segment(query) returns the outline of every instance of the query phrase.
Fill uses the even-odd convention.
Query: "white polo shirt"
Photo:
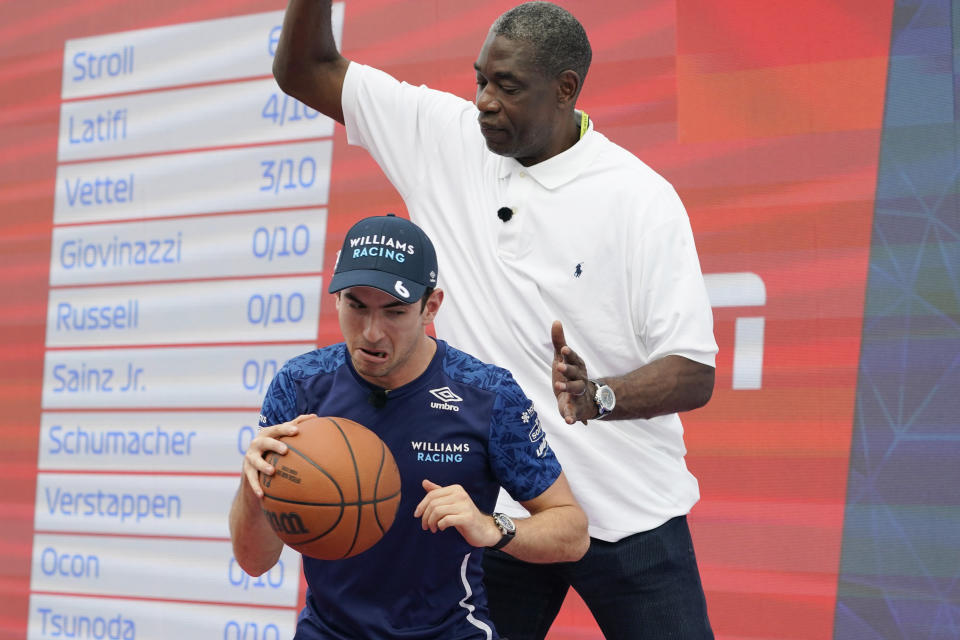
[[[379,70],[351,62],[345,77],[342,102],[349,143],[366,147],[404,199],[412,219],[430,235],[439,256],[439,285],[448,293],[435,323],[438,336],[487,362],[508,368],[537,406],[547,436],[590,523],[590,536],[611,542],[656,527],[675,516],[686,514],[699,498],[698,482],[686,467],[682,425],[676,413],[647,420],[596,421],[567,425],[559,415],[551,384],[552,346],[549,327],[556,318],[563,322],[567,343],[585,360],[591,378],[620,375],[673,353],[714,367],[717,348],[712,331],[712,315],[686,211],[671,185],[633,155],[590,128],[579,142],[565,152],[529,168],[489,151],[479,130],[476,105],[455,96],[399,82]],[[525,515],[523,508],[502,493],[498,508],[512,515]],[[501,207],[510,207],[514,216],[505,223],[496,214]]]

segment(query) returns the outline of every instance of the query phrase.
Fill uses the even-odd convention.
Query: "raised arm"
[[[286,93],[335,120],[343,124],[341,98],[344,78],[349,62],[337,49],[332,30],[330,0],[289,0],[273,65],[273,73],[280,88]]]

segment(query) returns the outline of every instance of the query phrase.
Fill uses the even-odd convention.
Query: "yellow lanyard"
[[[581,140],[584,135],[588,129],[589,119],[587,112],[583,111],[581,113],[580,136]]]

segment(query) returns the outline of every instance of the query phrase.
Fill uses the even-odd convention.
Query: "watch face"
[[[506,536],[515,532],[516,528],[514,523],[510,517],[501,513],[497,513],[493,516],[497,525]]]
[[[613,390],[608,386],[605,385],[598,388],[597,393],[597,402],[604,410],[609,411],[613,409],[615,402],[615,396]]]

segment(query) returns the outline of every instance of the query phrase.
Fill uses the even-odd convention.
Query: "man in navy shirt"
[[[339,321],[345,341],[290,359],[273,379],[262,405],[260,431],[245,454],[241,483],[230,512],[230,526],[235,558],[250,575],[261,575],[276,563],[284,546],[262,514],[258,473],[274,473],[264,457],[267,452],[286,453],[280,437],[297,433],[299,423],[308,415],[341,416],[369,427],[388,445],[400,470],[403,494],[394,523],[378,544],[354,557],[333,561],[302,558],[308,589],[295,640],[344,639],[495,639],[499,637],[489,617],[481,567],[483,548],[497,548],[529,563],[580,560],[589,545],[586,520],[543,433],[535,408],[507,370],[484,363],[426,334],[442,303],[444,292],[437,287],[437,257],[428,236],[410,221],[390,215],[363,219],[348,231],[328,290],[336,296]],[[502,514],[492,514],[500,485],[529,510],[530,518],[513,520]]]

